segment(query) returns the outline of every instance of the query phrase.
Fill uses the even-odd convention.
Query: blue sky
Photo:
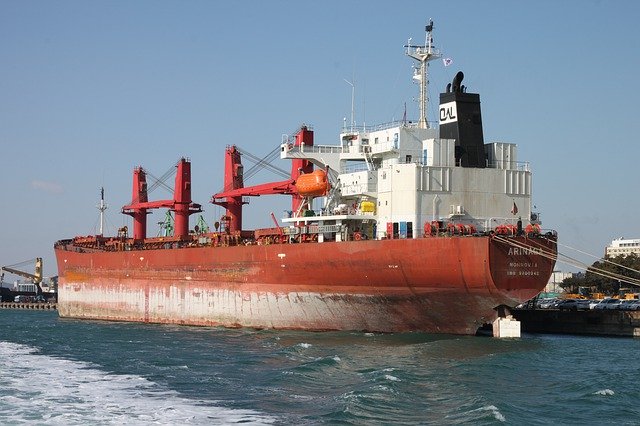
[[[131,171],[138,165],[161,177],[182,155],[192,160],[194,201],[205,205],[205,219],[211,224],[223,211],[207,202],[221,188],[224,146],[234,143],[258,156],[266,155],[303,122],[314,127],[317,144],[336,144],[343,120],[351,111],[351,88],[343,79],[356,80],[356,123],[375,124],[401,118],[406,102],[409,117],[417,117],[417,87],[411,81],[412,61],[403,54],[407,38],[423,42],[425,22],[435,20],[435,44],[455,62],[448,68],[437,62],[430,69],[433,100],[460,69],[469,91],[481,94],[485,140],[518,143],[519,160],[530,162],[534,175],[534,203],[541,212],[544,227],[558,230],[561,244],[600,256],[612,238],[640,238],[637,214],[640,202],[636,192],[640,140],[638,56],[640,6],[634,1],[439,2],[271,1],[0,1],[0,223],[0,264],[8,265],[38,256],[45,257],[45,274],[55,274],[54,240],[97,233],[99,188],[105,186],[109,232],[131,220],[118,212],[131,198]],[[290,204],[286,197],[260,197],[245,209],[246,226],[270,226],[269,212],[279,213]],[[248,184],[281,179],[265,172]],[[149,234],[156,234],[159,215],[149,219]],[[169,198],[171,194],[158,190],[151,199]],[[575,255],[590,264],[595,259]],[[560,263],[558,270],[574,270]]]

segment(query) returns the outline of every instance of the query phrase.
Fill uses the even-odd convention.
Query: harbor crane
[[[30,279],[36,286],[38,295],[42,294],[41,282],[43,278],[42,274],[43,268],[43,262],[42,258],[38,257],[38,258],[33,259],[13,265],[7,266],[2,266],[0,269],[1,273],[0,278],[0,282],[4,276],[5,271],[9,273]],[[33,274],[16,269],[14,268],[18,266],[33,262],[35,259],[35,270]]]

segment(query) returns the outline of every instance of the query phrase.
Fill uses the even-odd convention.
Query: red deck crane
[[[229,146],[225,152],[225,162],[224,191],[212,196],[211,203],[224,207],[229,225],[229,232],[242,231],[242,214],[243,196],[259,196],[263,195],[288,194],[292,195],[292,210],[297,211],[304,198],[298,194],[295,184],[300,175],[313,172],[314,165],[307,159],[296,159],[292,160],[290,179],[282,181],[266,183],[248,187],[244,187],[243,176],[243,167],[241,161],[241,154],[236,146]],[[313,131],[302,125],[295,136],[294,146],[313,146]]]
[[[147,226],[146,216],[149,209],[163,208],[167,208],[175,212],[175,227],[174,236],[178,238],[183,238],[189,235],[189,216],[194,213],[202,212],[201,204],[192,203],[191,196],[191,162],[182,157],[176,165],[177,169],[175,180],[174,197],[170,200],[148,201],[146,173],[142,167],[134,168],[133,179],[132,202],[122,208],[122,213],[133,217],[134,227],[133,239],[142,239],[146,238]]]

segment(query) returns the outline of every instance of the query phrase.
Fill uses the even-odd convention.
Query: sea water
[[[272,424],[276,425],[325,424],[383,425],[396,424],[540,424],[640,424],[640,339],[539,335],[526,335],[519,339],[423,334],[326,333],[190,327],[61,319],[51,311],[0,310],[0,424],[89,425],[163,425]]]

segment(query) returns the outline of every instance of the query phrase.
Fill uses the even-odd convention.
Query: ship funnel
[[[453,80],[451,85],[453,93],[454,92],[462,92],[463,90],[462,91],[463,85],[462,87],[461,83],[464,77],[463,71],[459,71],[455,76]]]
[[[464,167],[484,168],[486,164],[479,94],[471,93],[466,93],[466,88],[461,84],[464,77],[463,72],[458,72],[451,83],[447,85],[446,92],[440,94],[439,122],[440,138],[447,139],[455,139],[455,155],[456,165]]]

